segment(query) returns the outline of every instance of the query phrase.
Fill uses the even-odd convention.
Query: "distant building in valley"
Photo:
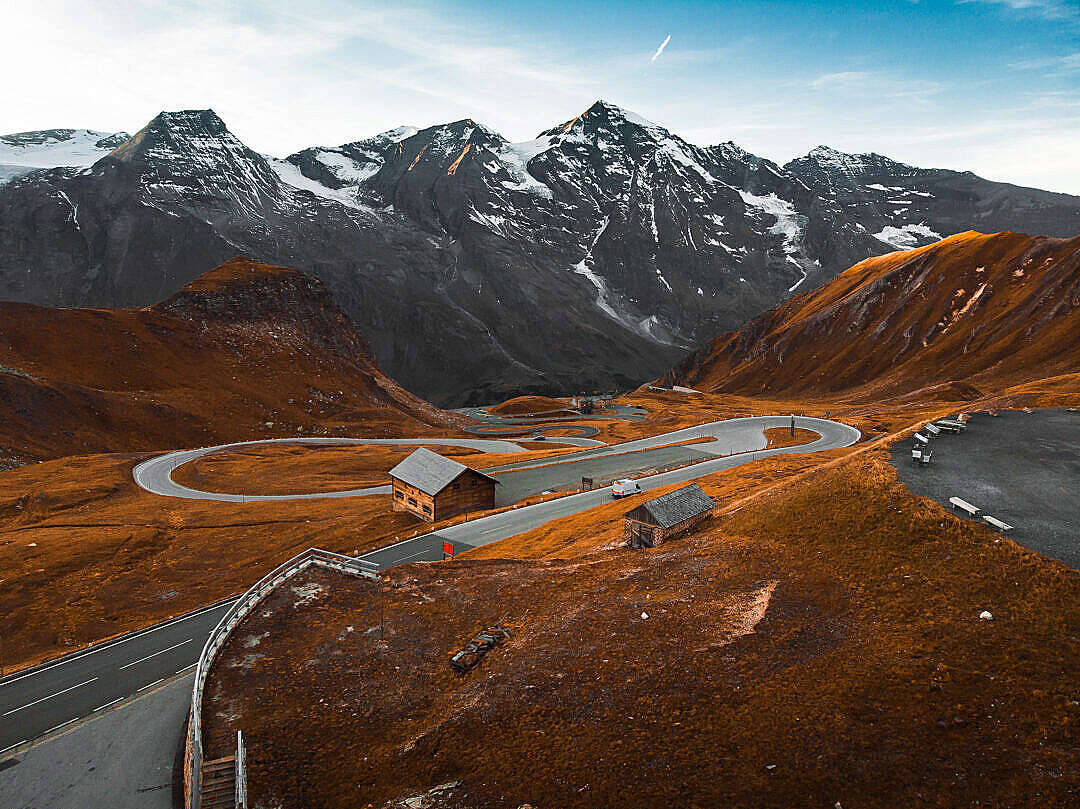
[[[648,501],[624,514],[624,541],[631,547],[654,547],[691,529],[694,525],[711,516],[716,504],[697,484],[691,484],[682,488]]]
[[[393,491],[393,511],[409,511],[422,520],[433,522],[466,512],[494,508],[496,480],[490,476],[424,448],[419,448],[390,471]]]

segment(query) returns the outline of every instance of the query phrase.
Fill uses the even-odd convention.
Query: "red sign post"
[[[454,551],[455,551],[453,543],[445,540],[442,543],[442,549],[444,561],[448,555],[451,559],[454,557]]]

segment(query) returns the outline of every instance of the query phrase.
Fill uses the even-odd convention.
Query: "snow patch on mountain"
[[[0,186],[34,170],[32,167],[4,164],[0,164]]]
[[[784,243],[784,252],[790,255],[798,252],[802,235],[807,223],[807,217],[797,213],[792,203],[779,197],[774,193],[764,196],[759,196],[739,189],[738,193],[746,205],[774,217],[776,222],[767,229],[769,233],[782,236]]]
[[[880,232],[873,234],[876,238],[901,250],[910,249],[926,243],[943,239],[942,235],[934,231],[924,223],[918,224],[906,224],[900,227],[886,226]]]
[[[606,217],[581,260],[572,266],[573,272],[583,276],[593,284],[597,291],[596,305],[611,318],[626,325],[626,321],[620,317],[613,307],[608,302],[609,292],[603,279],[596,275],[589,266],[593,250],[610,222],[610,217]],[[629,327],[634,329],[637,324],[633,324]]]
[[[361,205],[357,198],[357,190],[355,186],[333,189],[303,175],[298,167],[287,161],[267,156],[267,161],[282,182],[292,187],[310,192],[325,199],[332,200],[354,209],[372,212],[370,207]]]
[[[503,147],[493,152],[501,164],[512,177],[513,181],[504,181],[501,185],[510,190],[527,192],[549,199],[553,199],[553,192],[548,186],[534,178],[528,171],[528,162],[534,157],[552,146],[552,138],[542,137],[535,140],[517,144],[504,143]]]
[[[605,217],[599,229],[591,241],[582,260],[571,266],[572,271],[584,277],[596,288],[597,294],[595,305],[609,317],[627,329],[654,342],[667,345],[675,345],[667,331],[655,315],[651,315],[638,319],[620,313],[613,304],[614,298],[603,278],[594,272],[590,266],[594,248],[610,223],[610,217]],[[663,275],[657,270],[660,282],[668,284]]]
[[[85,129],[55,129],[0,136],[0,164],[38,168],[71,167],[88,167],[129,138],[125,132],[108,133]]]
[[[338,150],[326,149],[320,149],[312,156],[324,165],[340,180],[349,185],[356,185],[377,173],[382,165],[382,160],[374,160],[365,163],[361,163]]]

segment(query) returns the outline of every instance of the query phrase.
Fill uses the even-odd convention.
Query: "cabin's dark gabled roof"
[[[424,448],[419,448],[388,472],[390,476],[433,496],[437,494],[463,473],[471,468]],[[497,483],[494,478],[476,470],[470,470],[481,476]]]
[[[646,502],[626,515],[637,518],[647,516],[650,522],[666,529],[713,509],[715,504],[696,483],[684,487]]]

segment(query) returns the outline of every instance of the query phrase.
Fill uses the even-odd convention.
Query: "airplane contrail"
[[[650,60],[651,62],[655,62],[659,56],[660,56],[671,39],[670,33],[663,41],[659,46],[656,51],[653,55]]]

